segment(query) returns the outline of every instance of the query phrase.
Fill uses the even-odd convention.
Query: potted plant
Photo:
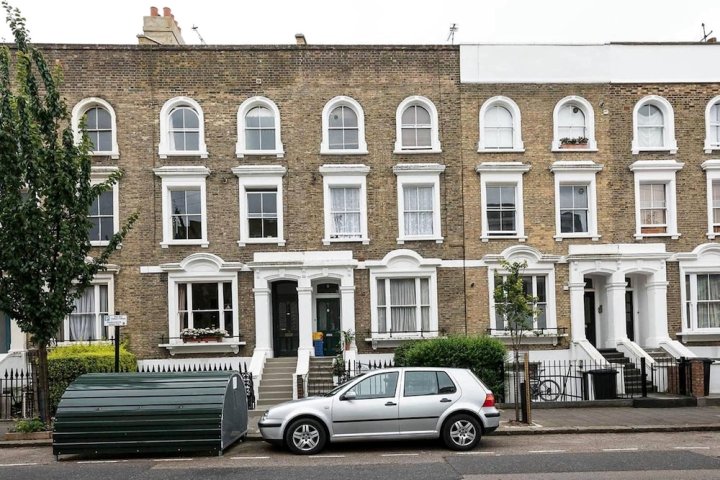
[[[344,377],[346,372],[345,371],[345,367],[344,360],[342,355],[337,355],[334,360],[332,371],[333,377],[333,381],[334,385],[338,385],[340,383],[340,379]]]
[[[341,332],[342,340],[344,346],[344,350],[350,350],[352,343],[355,339],[355,334],[352,329],[348,329]]]
[[[228,331],[218,328],[213,327],[209,328],[185,328],[179,333],[184,343],[199,343],[218,342],[222,341],[222,338],[228,335]]]
[[[560,147],[563,149],[582,149],[587,148],[588,142],[588,137],[564,137],[560,139]]]

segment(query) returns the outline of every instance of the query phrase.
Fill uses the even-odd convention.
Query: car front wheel
[[[478,443],[481,437],[481,428],[477,419],[472,416],[465,414],[459,414],[453,416],[445,422],[442,433],[442,437],[445,445],[450,449],[460,451],[465,451],[473,449]]]
[[[318,420],[307,418],[294,421],[288,428],[285,435],[285,442],[289,449],[295,454],[310,455],[320,452],[324,447],[327,440],[327,436],[323,427]]]

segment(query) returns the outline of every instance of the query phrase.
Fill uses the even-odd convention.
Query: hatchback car
[[[297,454],[314,454],[320,452],[328,442],[386,439],[422,439],[441,438],[447,447],[454,450],[469,450],[475,447],[483,434],[489,434],[498,428],[500,413],[496,408],[492,392],[468,369],[444,368],[412,368],[406,367],[372,371],[337,387],[323,396],[295,400],[272,407],[263,416],[259,423],[260,432],[265,440],[273,444],[284,445]]]

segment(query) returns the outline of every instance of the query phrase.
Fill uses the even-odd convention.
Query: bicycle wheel
[[[547,379],[540,382],[538,386],[539,394],[540,398],[544,401],[556,401],[560,395],[561,390],[559,384],[552,379]]]

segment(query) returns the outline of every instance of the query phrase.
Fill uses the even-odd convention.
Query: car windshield
[[[325,397],[329,397],[334,395],[340,390],[346,386],[349,383],[365,375],[365,373],[362,373],[344,382],[336,387],[330,391],[324,394]]]

